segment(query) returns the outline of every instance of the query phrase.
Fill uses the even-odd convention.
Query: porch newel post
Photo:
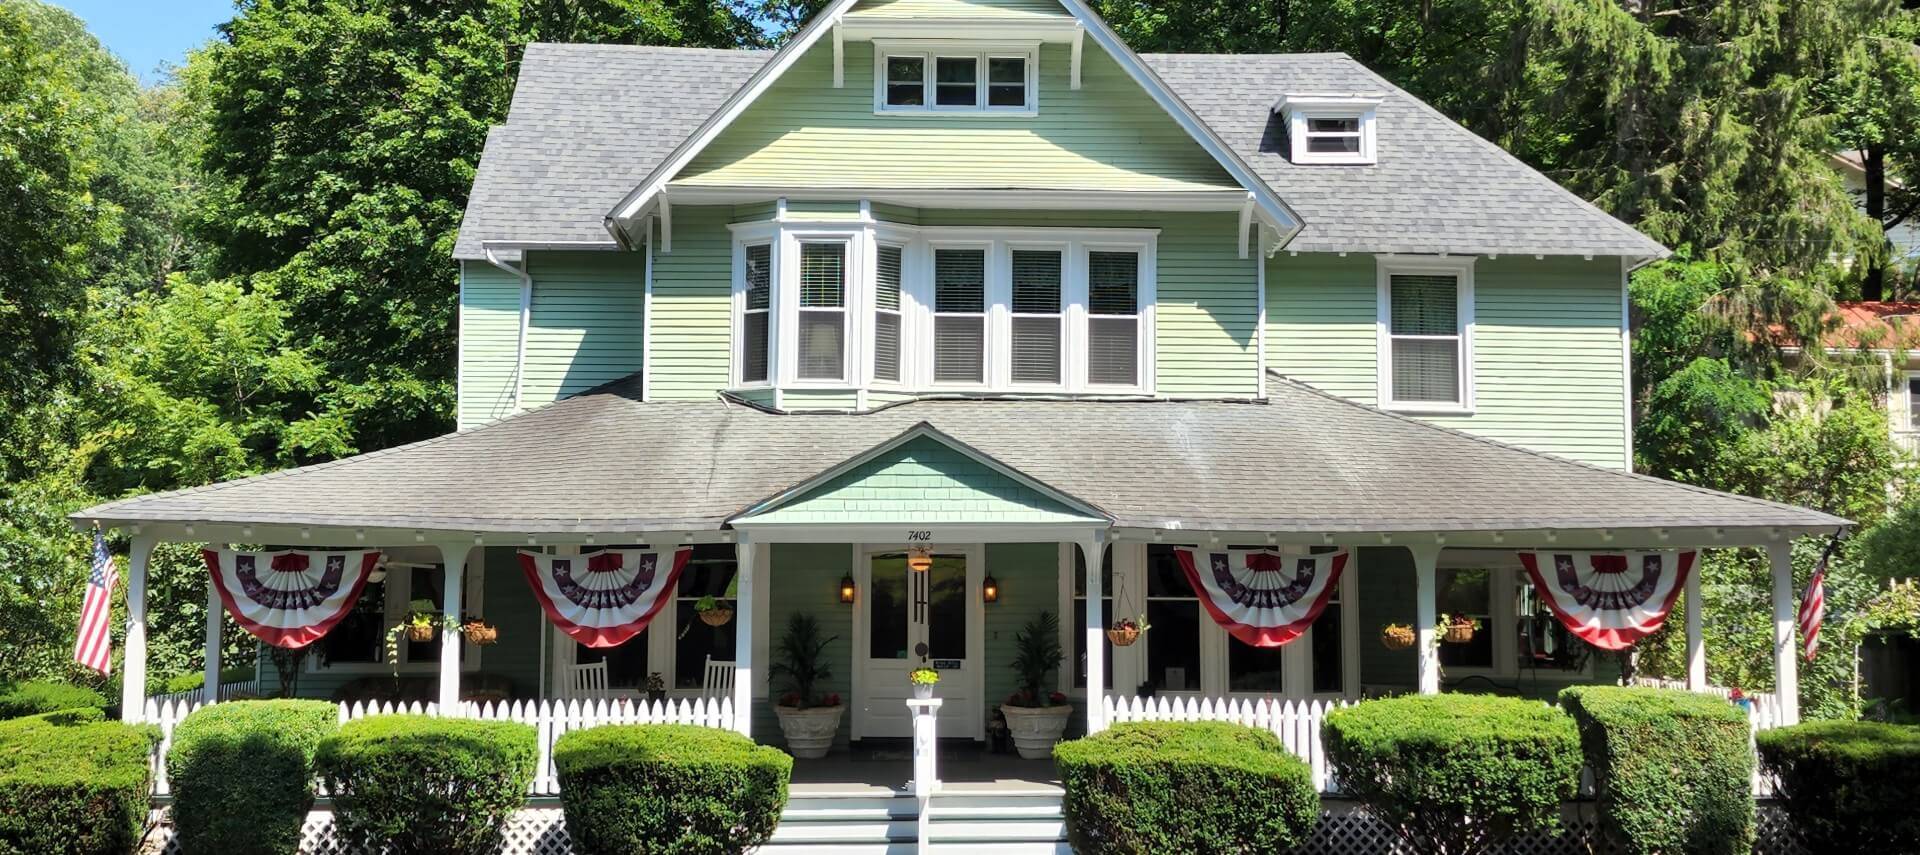
[[[223,605],[210,575],[208,582],[208,592],[206,608],[203,684],[203,701],[207,704],[216,703],[219,698],[221,661],[221,629],[223,617]]]
[[[1701,569],[1697,558],[1685,582],[1685,596],[1687,612],[1685,618],[1685,629],[1687,668],[1686,687],[1692,691],[1704,691],[1707,687],[1706,659],[1703,634],[1703,621],[1704,605],[1702,598]]]
[[[1774,626],[1773,638],[1776,687],[1783,724],[1799,724],[1796,629],[1797,617],[1795,608],[1791,542],[1770,543],[1766,548],[1772,572],[1772,595]]]
[[[755,602],[757,594],[754,583],[756,554],[756,546],[745,533],[740,533],[736,545],[736,627],[735,653],[736,668],[733,687],[734,727],[741,735],[751,737],[752,701],[754,687],[753,654],[755,643]]]
[[[443,616],[453,628],[442,627],[439,672],[438,702],[441,716],[455,716],[459,711],[461,656],[464,636],[457,626],[462,614],[463,585],[465,566],[471,545],[467,543],[447,543],[440,546],[445,574],[443,605]]]
[[[1408,546],[1413,561],[1416,578],[1416,634],[1418,688],[1420,694],[1439,694],[1441,689],[1440,670],[1436,637],[1437,613],[1436,566],[1441,547],[1435,544]]]
[[[1087,676],[1086,687],[1086,731],[1090,734],[1102,731],[1105,726],[1103,707],[1106,690],[1104,683],[1105,658],[1104,631],[1106,623],[1102,605],[1103,591],[1103,567],[1107,536],[1105,530],[1096,530],[1088,535],[1079,545],[1083,554],[1086,570],[1086,603],[1084,631],[1086,635]]]
[[[147,668],[146,623],[146,588],[149,560],[157,541],[155,537],[135,535],[131,542],[127,565],[127,628],[124,641],[121,711],[123,721],[135,722],[142,719],[146,696]]]

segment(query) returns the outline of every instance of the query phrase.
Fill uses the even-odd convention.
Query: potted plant
[[[1479,628],[1479,621],[1466,615],[1453,615],[1442,614],[1438,623],[1442,640],[1447,643],[1462,644],[1470,642]]]
[[[783,692],[774,710],[786,739],[789,753],[799,759],[817,759],[827,755],[838,732],[844,709],[837,694],[822,697],[816,693],[816,684],[833,676],[821,657],[825,650],[837,637],[822,638],[816,620],[809,614],[797,613],[790,618],[786,631],[779,644],[769,673],[773,678],[783,681]]]
[[[722,626],[729,622],[734,616],[734,609],[730,604],[721,602],[711,595],[706,595],[697,601],[694,608],[699,618],[708,625],[716,627]]]
[[[662,703],[666,700],[667,693],[663,674],[659,672],[652,672],[648,675],[646,688],[649,702],[657,704]]]
[[[1118,647],[1127,647],[1137,642],[1142,633],[1151,628],[1144,614],[1134,618],[1123,618],[1117,621],[1105,631],[1112,644]]]
[[[385,644],[388,663],[397,677],[398,673],[400,639],[404,635],[410,642],[425,642],[433,640],[439,631],[462,631],[463,625],[461,619],[437,613],[433,601],[424,599],[410,601],[408,615],[387,631]]]
[[[1751,715],[1753,707],[1753,702],[1751,698],[1745,694],[1743,690],[1736,686],[1729,689],[1729,700],[1746,713]]]
[[[1381,634],[1381,642],[1388,650],[1403,650],[1412,646],[1416,640],[1416,635],[1412,627],[1406,624],[1390,623],[1382,627]]]
[[[915,669],[908,675],[915,699],[926,699],[932,697],[933,688],[940,681],[940,673],[935,669],[923,666]]]
[[[1044,690],[1049,676],[1055,672],[1063,655],[1059,640],[1058,620],[1051,612],[1043,611],[1025,625],[1015,638],[1016,655],[1012,666],[1018,675],[1018,690],[1000,707],[1020,757],[1028,759],[1050,758],[1053,745],[1061,739],[1073,710],[1062,693]]]
[[[466,640],[478,646],[492,645],[498,641],[499,631],[497,627],[477,617],[470,617],[465,618],[461,628]]]

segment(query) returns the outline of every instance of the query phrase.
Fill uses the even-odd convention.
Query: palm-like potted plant
[[[815,691],[818,683],[833,676],[822,657],[825,650],[838,636],[822,638],[817,621],[810,614],[798,613],[790,618],[786,631],[779,644],[769,674],[782,682],[783,693],[775,710],[790,753],[800,759],[822,759],[830,750],[845,710],[837,694],[822,696]]]
[[[1059,640],[1059,625],[1054,613],[1043,611],[1025,625],[1016,637],[1016,656],[1012,666],[1019,676],[1018,689],[1001,707],[1016,748],[1022,758],[1043,759],[1050,757],[1053,745],[1061,739],[1072,711],[1064,694],[1045,689],[1049,676],[1057,670],[1063,654]]]
[[[940,672],[932,667],[922,667],[914,669],[909,675],[909,681],[916,699],[926,699],[931,697],[933,689],[940,679]]]

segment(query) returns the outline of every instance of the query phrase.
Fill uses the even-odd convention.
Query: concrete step
[[[1051,843],[1066,840],[1065,819],[1002,819],[980,820],[943,820],[936,812],[929,828],[930,843],[1024,843],[1028,842]]]
[[[828,852],[863,855],[914,851],[918,836],[919,800],[904,792],[887,793],[870,790],[816,791],[792,795],[769,844],[760,850],[771,855],[811,855]],[[957,789],[934,795],[929,804],[929,848],[943,853],[993,855],[1057,855],[1068,852],[1061,793],[1056,789],[1025,791]]]

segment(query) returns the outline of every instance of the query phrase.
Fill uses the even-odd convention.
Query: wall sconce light
[[[983,579],[982,590],[983,601],[989,604],[996,603],[1000,595],[1000,590],[996,579],[992,575],[988,575]]]
[[[930,547],[913,547],[909,552],[907,559],[908,570],[915,572],[928,572],[931,568],[933,562]]]
[[[855,583],[850,575],[844,575],[839,584],[839,601],[844,604],[852,604],[855,600]]]

